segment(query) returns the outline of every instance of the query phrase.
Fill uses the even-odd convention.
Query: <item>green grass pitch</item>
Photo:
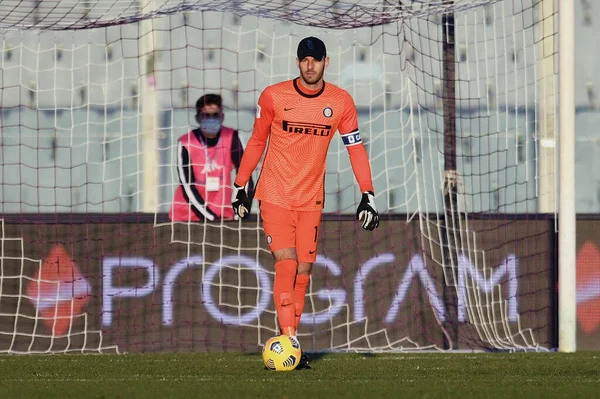
[[[296,398],[474,398],[511,397],[534,398],[600,398],[600,353],[589,352],[572,354],[540,353],[450,354],[446,353],[406,354],[313,354],[312,369],[287,372],[264,371],[260,354],[219,353],[201,354],[54,355],[0,356],[0,398],[252,398],[256,399],[271,398],[291,399]]]

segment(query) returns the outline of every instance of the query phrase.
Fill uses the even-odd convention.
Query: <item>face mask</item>
[[[221,121],[218,119],[204,119],[200,120],[200,127],[203,132],[207,134],[216,134],[220,131],[221,127]]]

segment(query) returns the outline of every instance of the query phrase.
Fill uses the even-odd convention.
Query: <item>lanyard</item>
[[[207,140],[201,132],[200,134],[199,134],[204,151],[205,155],[205,167],[203,168],[206,174],[212,171],[213,163],[212,165],[212,160],[209,155],[208,146]]]
[[[212,169],[212,160],[209,155],[208,148],[207,148],[208,146],[203,136],[203,146],[205,154],[205,161],[209,166],[209,171],[213,170]]]

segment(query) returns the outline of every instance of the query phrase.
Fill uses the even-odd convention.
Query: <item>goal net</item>
[[[361,134],[370,158],[381,225],[375,232],[364,232],[353,218],[360,196],[344,145],[334,137],[327,158],[324,214],[319,246],[299,333],[304,350],[543,350],[556,346],[554,213],[556,181],[557,6],[554,0],[363,1],[359,0],[248,1],[112,0],[3,0],[0,4],[0,169],[0,352],[103,351],[254,351],[278,330],[272,296],[273,265],[255,204],[249,221],[172,222],[167,215],[180,180],[177,170],[177,140],[195,127],[195,101],[207,92],[223,95],[225,125],[237,130],[244,144],[251,135],[257,99],[266,86],[298,76],[294,53],[301,38],[313,35],[325,41],[331,61],[324,79],[349,91],[357,105]]]

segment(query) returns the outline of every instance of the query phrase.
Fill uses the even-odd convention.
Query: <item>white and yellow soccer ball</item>
[[[265,367],[270,370],[279,371],[290,371],[295,369],[300,362],[301,350],[299,343],[295,340],[285,335],[281,335],[268,339],[263,348],[262,356]]]

